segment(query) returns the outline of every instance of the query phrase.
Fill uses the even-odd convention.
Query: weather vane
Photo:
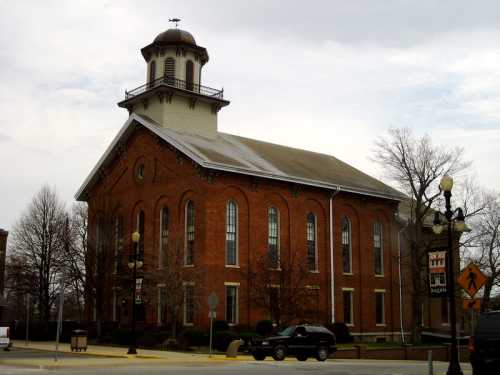
[[[168,22],[174,22],[175,24],[176,29],[178,26],[178,22],[182,21],[181,20],[180,18],[173,18],[168,20],[170,21]]]

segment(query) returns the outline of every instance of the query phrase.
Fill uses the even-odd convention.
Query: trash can
[[[83,330],[74,330],[72,331],[71,340],[71,350],[74,351],[79,351],[83,350],[86,351],[87,349],[87,331]]]

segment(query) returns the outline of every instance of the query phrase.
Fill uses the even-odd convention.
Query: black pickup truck
[[[249,351],[256,360],[263,360],[267,356],[272,356],[275,360],[280,361],[284,359],[288,355],[294,356],[300,361],[305,361],[309,357],[314,357],[319,361],[325,361],[329,356],[337,350],[335,335],[330,331],[324,327],[319,325],[292,325],[280,332],[275,336],[257,339],[253,339],[249,347]]]
[[[470,358],[470,362],[472,366],[474,375],[498,374],[498,367],[500,364],[500,311],[494,311],[481,314],[478,320],[474,335],[470,337],[469,346]]]

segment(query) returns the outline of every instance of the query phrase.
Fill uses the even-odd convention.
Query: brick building
[[[5,274],[6,252],[6,248],[7,242],[8,232],[1,228],[0,229],[0,323],[4,317],[4,312],[6,305],[6,301],[4,296],[5,280]]]
[[[150,325],[168,324],[164,311],[169,308],[165,289],[173,286],[163,281],[169,257],[179,248],[183,258],[179,275],[183,297],[178,316],[183,325],[208,326],[207,295],[214,291],[218,296],[217,318],[227,320],[230,324],[253,325],[260,319],[273,318],[273,307],[257,303],[255,285],[260,274],[269,274],[269,282],[259,287],[272,299],[279,300],[281,287],[278,281],[288,265],[296,264],[290,275],[306,270],[297,288],[307,289],[306,308],[294,318],[324,323],[336,321],[346,322],[355,336],[370,339],[381,337],[398,340],[402,330],[408,331],[410,319],[400,321],[399,236],[401,226],[396,219],[399,201],[403,198],[399,192],[332,156],[268,143],[217,131],[218,111],[229,104],[222,91],[201,86],[201,71],[209,56],[206,49],[197,45],[192,35],[179,29],[171,29],[158,35],[153,42],[141,50],[147,65],[147,83],[127,93],[118,106],[128,109],[130,116],[77,193],[75,198],[89,203],[89,248],[87,267],[94,280],[88,286],[86,308],[88,319],[114,320],[126,324],[130,321],[131,287],[122,282],[130,278],[130,270],[125,266],[133,248],[131,232],[140,231],[139,253],[144,262],[139,274],[142,284],[138,306],[139,319]],[[261,258],[270,261],[264,267]]]

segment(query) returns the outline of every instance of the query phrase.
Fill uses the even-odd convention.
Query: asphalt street
[[[90,374],[169,374],[201,374],[205,375],[218,374],[224,375],[235,374],[270,374],[275,375],[316,374],[320,375],[324,374],[347,375],[428,375],[427,363],[410,361],[378,361],[330,360],[323,363],[314,361],[300,362],[291,361],[277,362],[272,361],[258,362],[224,362],[216,363],[172,365],[149,365],[131,366],[79,368],[42,369],[0,366],[0,374],[26,374],[56,372],[67,374],[83,375]],[[434,365],[434,375],[446,374],[447,363],[437,362]],[[463,364],[464,375],[471,375],[469,364]]]

